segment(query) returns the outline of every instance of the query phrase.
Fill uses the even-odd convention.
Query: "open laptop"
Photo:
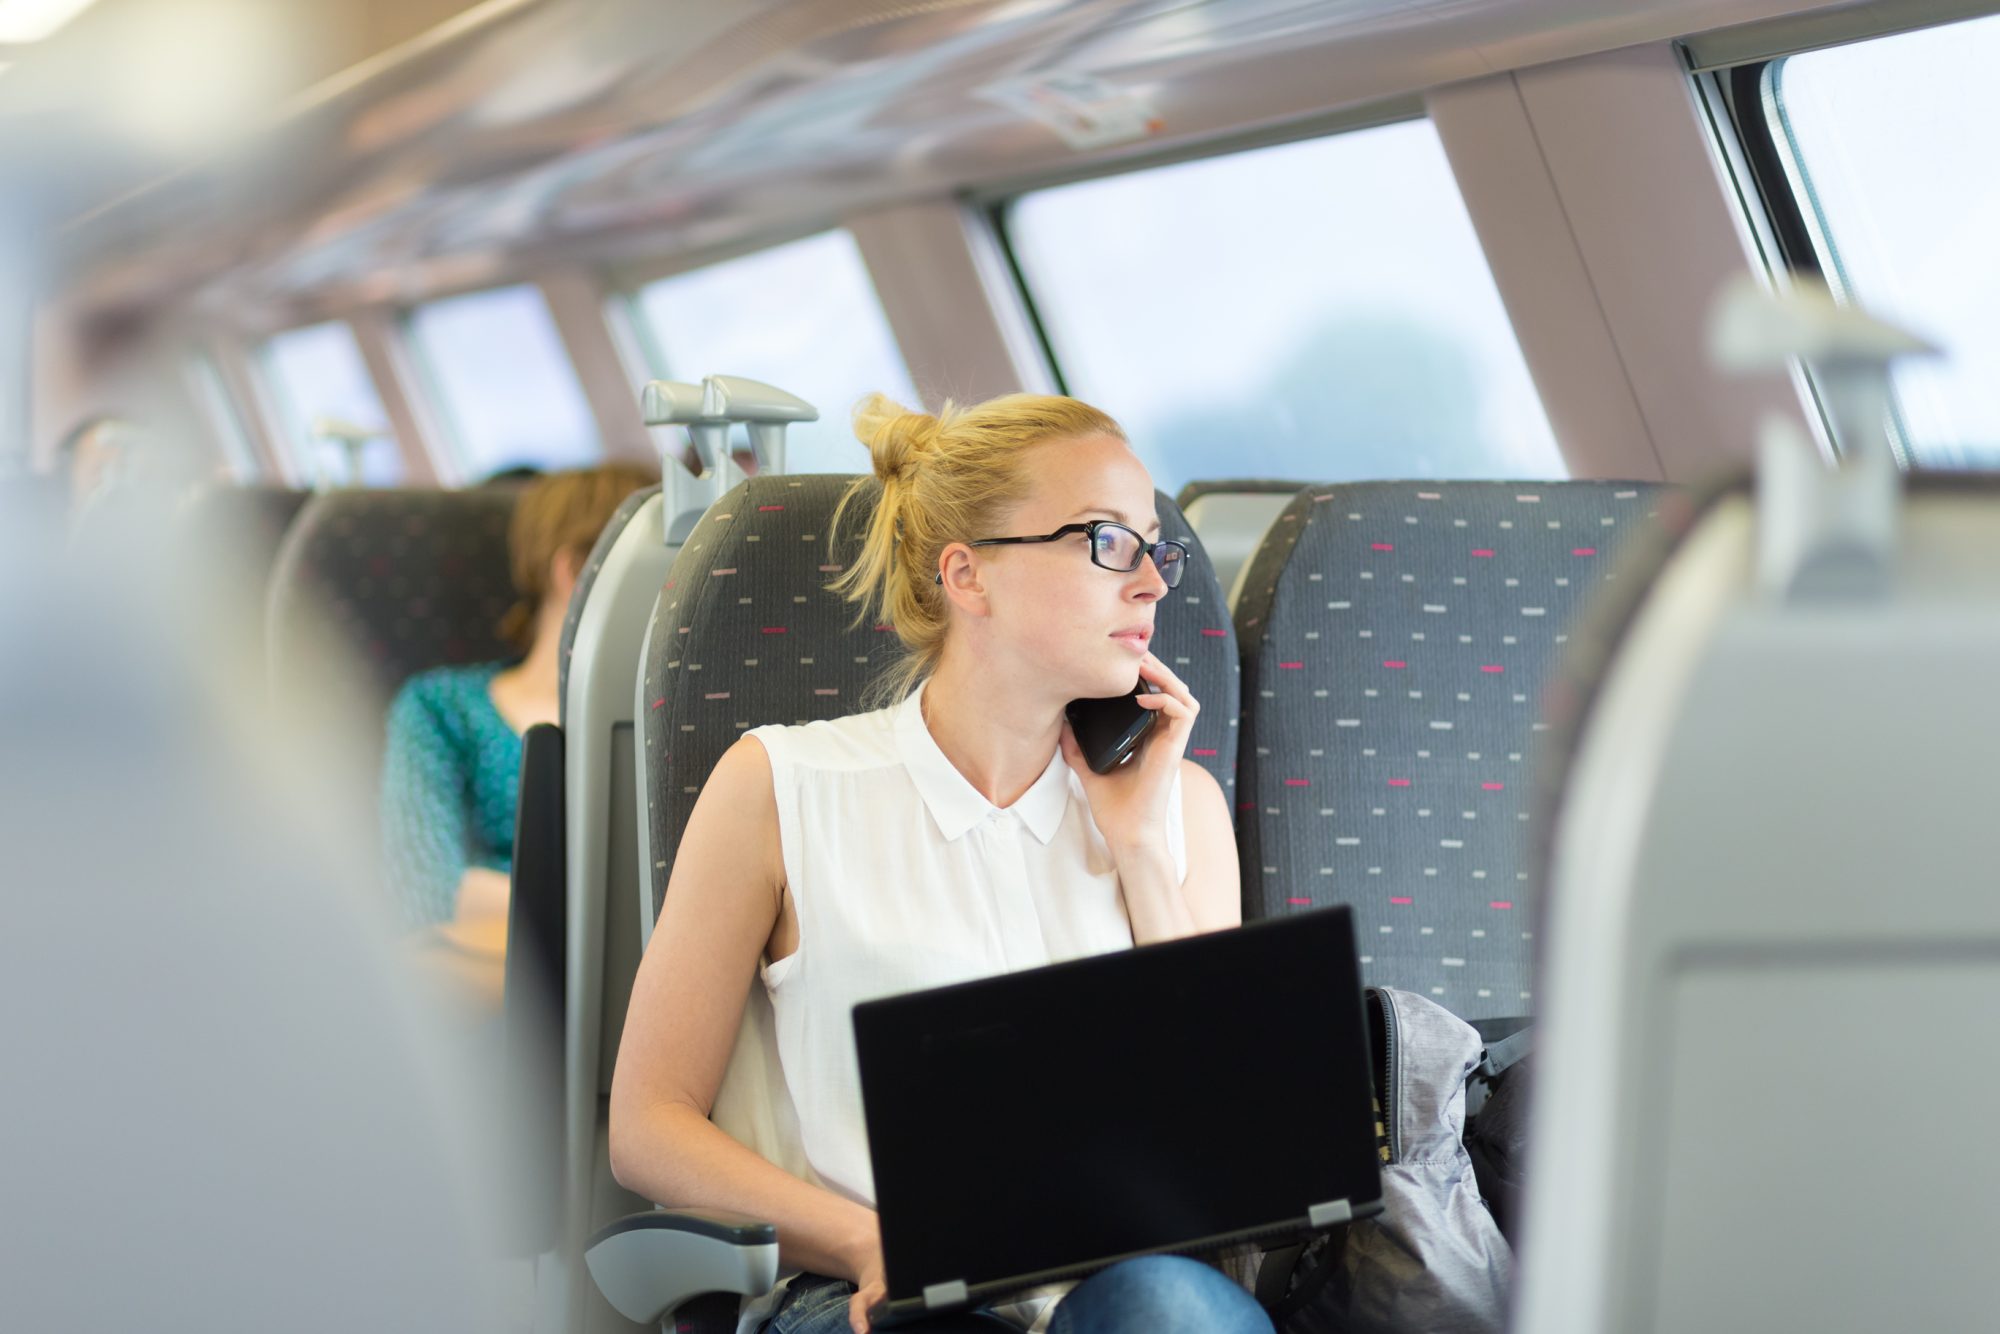
[[[1382,1209],[1371,1099],[1370,1060],[1351,913],[1343,907],[858,1005],[853,1017],[889,1293],[871,1318],[885,1325],[996,1301],[1028,1287],[1086,1274],[1135,1254],[1216,1250],[1248,1241],[1276,1245]]]

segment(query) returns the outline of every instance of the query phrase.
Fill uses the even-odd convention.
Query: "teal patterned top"
[[[457,886],[466,868],[476,866],[510,872],[522,746],[521,739],[495,707],[489,688],[504,662],[432,669],[410,678],[396,696],[388,716],[381,803],[385,869],[393,901],[412,925],[435,924],[452,918]]]

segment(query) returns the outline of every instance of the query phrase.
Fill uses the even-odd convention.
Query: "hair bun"
[[[901,479],[933,441],[938,427],[938,418],[929,414],[911,411],[883,395],[876,394],[863,401],[855,411],[855,433],[871,452],[874,475],[884,482]]]

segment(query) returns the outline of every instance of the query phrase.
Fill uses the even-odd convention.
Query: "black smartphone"
[[[1149,693],[1143,679],[1134,691],[1112,697],[1075,699],[1065,706],[1066,716],[1092,771],[1101,774],[1109,772],[1127,759],[1156,720],[1158,712],[1137,704],[1137,695]]]

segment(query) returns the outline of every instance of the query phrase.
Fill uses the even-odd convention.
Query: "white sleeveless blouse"
[[[798,949],[761,970],[772,1003],[780,1064],[798,1115],[806,1160],[828,1187],[872,1208],[874,1199],[851,1022],[852,1007],[862,1001],[1131,947],[1132,936],[1112,858],[1092,819],[1083,789],[1058,750],[1034,785],[1011,808],[995,808],[953,766],[931,737],[921,714],[921,688],[901,704],[876,712],[796,726],[767,726],[751,731],[770,755],[786,875],[799,925]],[[1179,876],[1187,874],[1179,778],[1169,803],[1168,848]]]

